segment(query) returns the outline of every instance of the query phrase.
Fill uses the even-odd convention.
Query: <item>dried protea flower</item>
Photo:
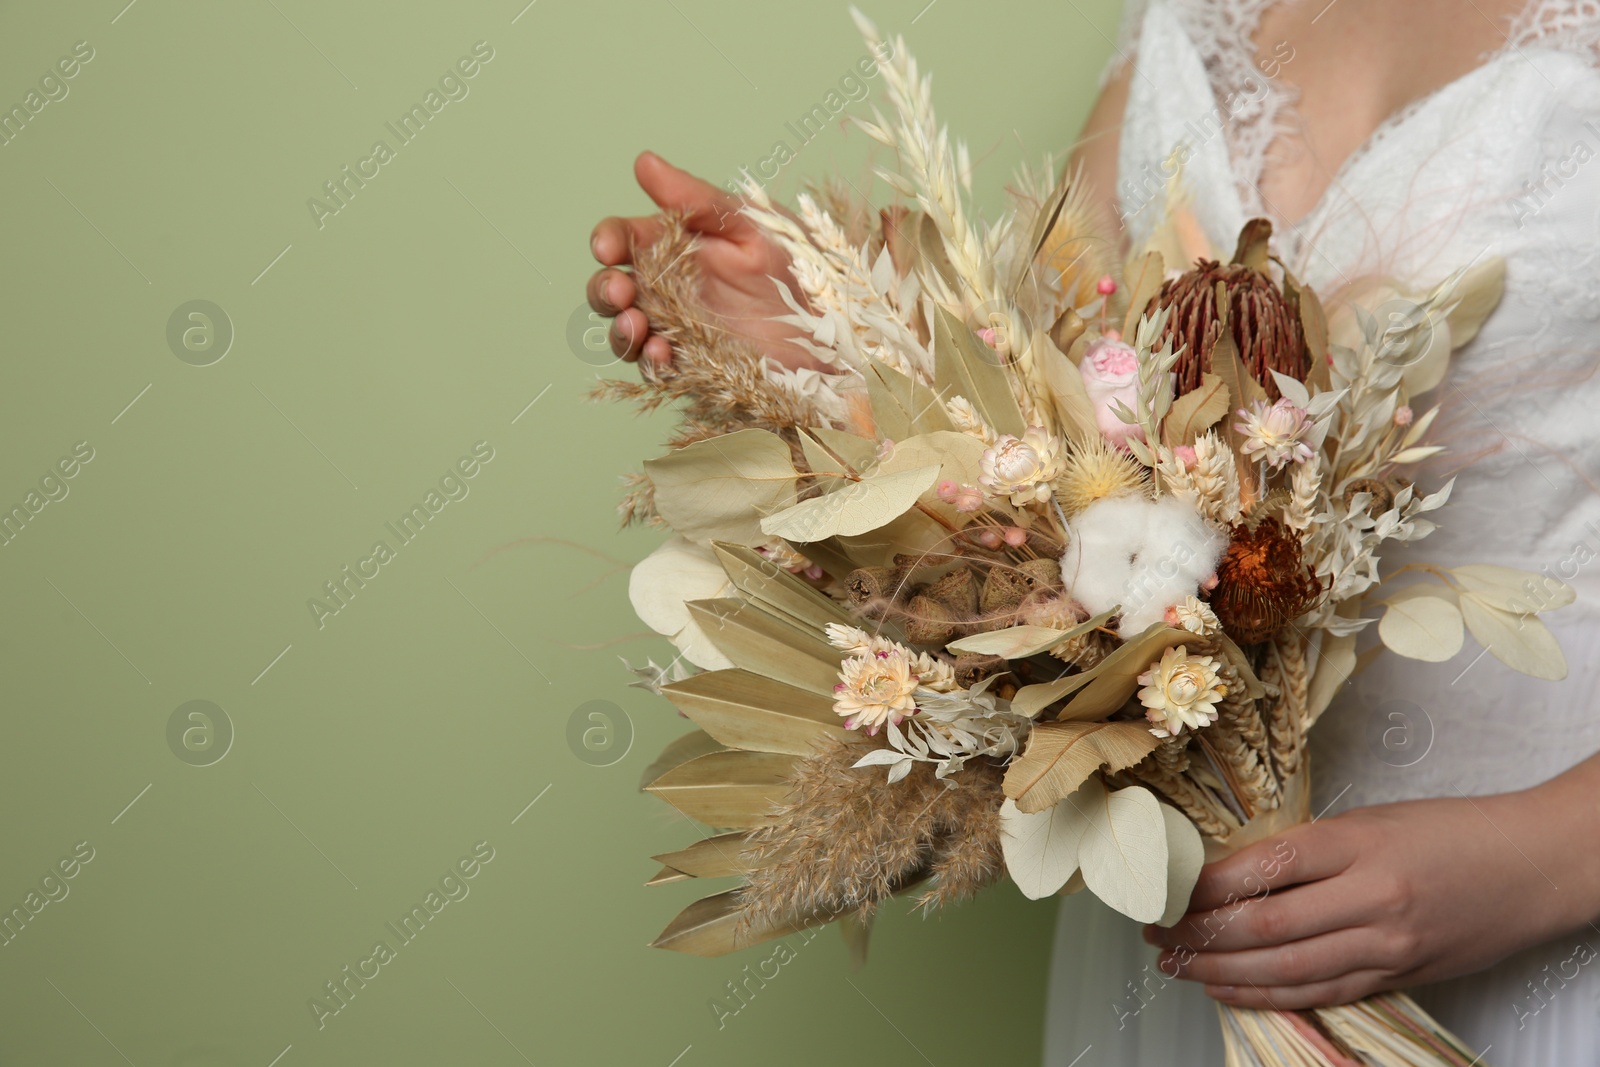
[[[1320,583],[1304,563],[1299,538],[1275,519],[1267,518],[1252,527],[1242,524],[1232,527],[1230,543],[1217,568],[1218,583],[1208,601],[1226,632],[1239,644],[1259,643],[1270,639],[1288,623],[1308,609],[1321,591]]]
[[[1297,305],[1268,274],[1267,244],[1272,231],[1269,221],[1257,218],[1245,224],[1232,262],[1225,264],[1201,258],[1192,269],[1164,284],[1151,303],[1171,311],[1161,338],[1173,347],[1184,346],[1175,366],[1178,395],[1198,387],[1203,373],[1212,370],[1212,350],[1223,329],[1223,317],[1248,372],[1264,387],[1270,399],[1277,400],[1281,395],[1270,372],[1274,370],[1303,381],[1309,371],[1309,356]],[[1219,311],[1219,291],[1227,309]]]

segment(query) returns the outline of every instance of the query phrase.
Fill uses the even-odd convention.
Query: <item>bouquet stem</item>
[[[1487,1067],[1483,1062],[1404,993],[1384,993],[1345,1005],[1309,1011],[1253,1010],[1218,1004],[1224,1039],[1227,1067]]]

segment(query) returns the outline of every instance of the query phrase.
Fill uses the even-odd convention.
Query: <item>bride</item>
[[[1350,682],[1312,734],[1316,820],[1206,867],[1181,924],[1140,933],[1085,893],[1063,899],[1051,973],[1045,1063],[1058,1066],[1221,1064],[1213,999],[1248,1007],[1306,1008],[1404,987],[1488,1062],[1508,1067],[1600,1066],[1600,527],[1600,121],[1600,2],[1590,0],[1130,0],[1105,84],[1075,153],[1133,244],[1148,233],[1179,147],[1190,212],[1213,248],[1228,250],[1246,219],[1268,217],[1284,263],[1336,306],[1341,288],[1360,276],[1392,275],[1424,288],[1489,255],[1506,261],[1506,295],[1430,399],[1444,408],[1436,427],[1459,444],[1430,478],[1460,472],[1447,526],[1409,550],[1403,562],[1494,562],[1556,577],[1578,590],[1578,602],[1550,618],[1570,667],[1562,682],[1534,682],[1471,647],[1446,664],[1381,656]],[[768,316],[785,313],[768,278],[788,275],[783,259],[741,215],[729,195],[645,152],[635,165],[639,183],[661,208],[693,212],[707,306],[790,367],[815,365]],[[671,348],[636,307],[627,265],[629,241],[650,242],[657,218],[605,219],[594,230],[590,304],[614,320],[611,343],[621,357],[671,362]],[[1270,889],[1236,914],[1211,912],[1233,893],[1249,897],[1264,869]]]

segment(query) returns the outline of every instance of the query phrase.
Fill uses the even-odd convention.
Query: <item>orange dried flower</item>
[[[1217,569],[1218,583],[1210,596],[1210,604],[1226,632],[1241,645],[1268,641],[1288,623],[1308,609],[1321,592],[1321,584],[1304,563],[1299,538],[1274,518],[1263,519],[1253,528],[1242,524],[1232,527],[1230,543]]]

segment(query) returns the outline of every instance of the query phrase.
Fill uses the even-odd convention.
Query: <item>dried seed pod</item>
[[[889,590],[893,588],[892,573],[887,567],[875,567],[857,568],[846,577],[845,585],[850,602],[858,607],[887,602]]]
[[[924,594],[913,597],[907,606],[907,616],[903,622],[903,631],[908,642],[918,645],[942,645],[956,635],[957,627],[951,611],[942,603]]]
[[[1002,657],[995,655],[967,652],[962,652],[957,655],[954,667],[954,672],[958,685],[964,688],[969,688],[991,675],[1004,672],[1007,668],[1007,661]]]
[[[926,587],[923,595],[947,607],[954,618],[970,618],[976,611],[978,604],[978,584],[971,570],[962,565]]]
[[[986,614],[998,614],[1011,612],[1018,608],[1023,600],[1033,589],[1034,582],[1028,575],[1019,569],[1009,566],[994,566],[984,581],[979,604]]]
[[[1343,502],[1348,509],[1357,493],[1366,492],[1371,494],[1371,498],[1365,510],[1373,518],[1377,518],[1393,506],[1395,492],[1389,485],[1380,480],[1372,478],[1353,479],[1346,487],[1343,494]]]
[[[1230,333],[1247,370],[1275,401],[1281,395],[1270,372],[1274,370],[1303,381],[1311,368],[1297,302],[1268,275],[1267,248],[1272,228],[1267,220],[1257,218],[1245,224],[1232,262],[1225,264],[1201,258],[1192,269],[1162,285],[1151,305],[1170,311],[1161,338],[1173,347],[1184,346],[1175,367],[1178,396],[1200,386],[1202,374],[1212,370],[1212,352],[1225,327]]]
[[[1041,588],[1060,589],[1063,585],[1060,564],[1056,558],[1040,558],[1026,561],[1018,565],[1018,569],[1033,582],[1031,591]]]

